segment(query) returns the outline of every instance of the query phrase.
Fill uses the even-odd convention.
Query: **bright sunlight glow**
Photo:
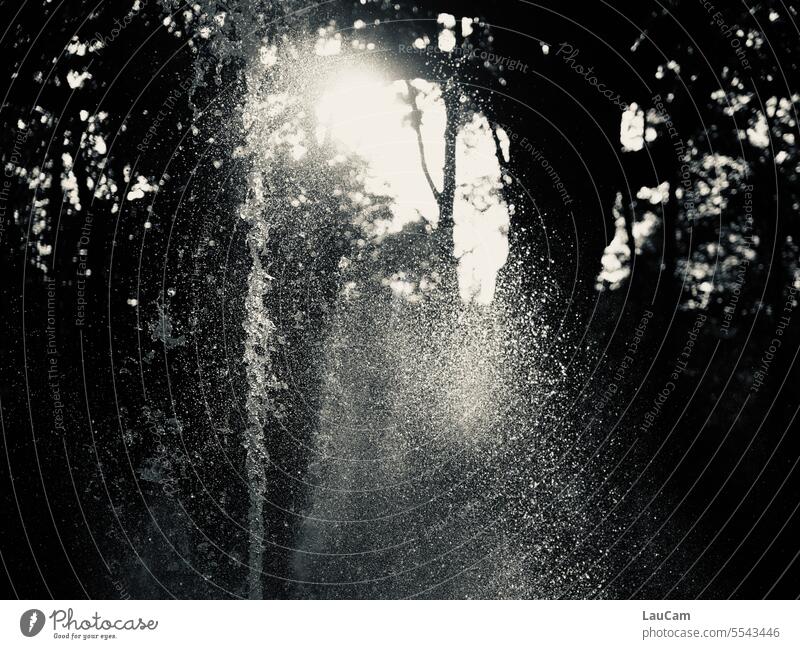
[[[438,215],[438,207],[422,171],[416,134],[408,119],[411,109],[407,99],[407,82],[402,80],[390,83],[360,71],[339,76],[328,85],[317,106],[318,138],[330,137],[365,161],[368,168],[368,191],[392,196],[394,220],[388,227],[397,232],[407,223],[424,218],[435,225]],[[488,122],[480,115],[460,130],[457,143],[457,193],[454,212],[455,253],[459,256],[459,285],[463,300],[487,304],[493,300],[497,273],[507,259],[508,210],[498,194],[500,171]],[[419,92],[417,101],[422,114],[421,130],[428,167],[436,187],[443,187],[445,110],[436,85],[422,80],[411,81]]]

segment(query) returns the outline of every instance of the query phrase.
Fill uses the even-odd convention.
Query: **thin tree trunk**
[[[445,155],[443,173],[443,188],[438,197],[439,217],[439,228],[450,233],[450,247],[452,252],[453,213],[456,187],[456,150],[459,109],[459,94],[457,86],[449,84],[443,90],[443,98],[445,103],[446,113],[445,144]]]
[[[445,155],[443,171],[443,183],[442,190],[437,197],[438,211],[438,226],[434,233],[435,241],[443,260],[442,271],[442,284],[445,289],[457,287],[457,274],[458,260],[455,253],[454,236],[454,208],[456,189],[456,147],[458,130],[459,110],[459,94],[458,87],[452,84],[448,84],[443,89],[443,97],[446,109],[445,146]]]
[[[457,261],[455,254],[453,235],[454,223],[454,207],[456,188],[456,153],[459,118],[459,103],[460,93],[457,85],[449,82],[441,89],[446,111],[445,148],[442,191],[437,190],[428,168],[425,153],[424,143],[421,131],[421,114],[416,101],[417,91],[409,82],[407,85],[412,108],[411,123],[416,132],[421,167],[438,207],[438,225],[433,235],[437,247],[446,263],[443,269],[445,286],[453,284],[456,273]]]
[[[263,506],[266,489],[266,467],[268,460],[264,430],[269,416],[270,398],[271,359],[269,353],[274,326],[267,315],[263,300],[268,288],[270,279],[261,262],[262,241],[257,240],[262,234],[256,226],[249,235],[252,266],[248,280],[248,289],[244,327],[246,335],[244,357],[248,388],[246,399],[247,423],[245,434],[245,465],[248,484],[248,573],[247,596],[252,599],[261,599],[263,595],[261,580],[263,569],[263,540],[265,536],[265,528]]]

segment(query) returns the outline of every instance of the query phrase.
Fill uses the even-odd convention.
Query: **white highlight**
[[[345,74],[334,80],[317,105],[318,138],[331,137],[366,161],[368,168],[367,191],[392,196],[393,221],[386,224],[387,231],[399,231],[405,224],[418,220],[421,215],[433,224],[438,220],[438,207],[422,171],[416,133],[409,121],[411,108],[406,98],[407,86],[403,80],[391,83],[363,72]],[[488,122],[483,116],[477,116],[459,132],[457,143],[457,191],[454,207],[454,251],[459,258],[459,283],[462,300],[488,304],[493,300],[497,273],[506,261],[508,253],[507,235],[509,220],[507,207],[500,198],[500,168]],[[441,190],[443,179],[446,115],[437,84],[418,79],[411,82],[419,92],[417,100],[422,116],[420,128],[424,144],[426,161],[435,185]]]
[[[622,115],[621,121],[620,140],[624,151],[631,152],[640,151],[644,146],[644,136],[645,132],[644,117],[643,111],[638,106],[634,101]]]

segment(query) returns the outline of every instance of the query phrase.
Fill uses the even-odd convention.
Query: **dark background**
[[[575,404],[574,424],[579,426],[600,388],[610,382],[644,310],[654,313],[638,353],[648,361],[631,374],[596,426],[614,439],[601,452],[613,467],[600,498],[609,513],[585,541],[606,566],[609,597],[797,597],[798,573],[797,382],[798,316],[784,308],[797,267],[797,154],[795,141],[778,135],[798,130],[792,107],[784,124],[770,121],[771,147],[763,150],[740,138],[760,104],[797,93],[797,16],[791,1],[718,7],[727,22],[764,35],[748,48],[749,71],[745,71],[701,2],[435,3],[390,5],[334,3],[304,17],[308,29],[331,18],[419,16],[409,32],[436,30],[421,18],[443,11],[482,17],[491,27],[491,48],[531,66],[526,74],[476,68],[459,73],[491,94],[486,113],[534,142],[561,172],[575,199],[573,224],[556,193],[537,192],[537,205],[554,234],[553,270],[560,285],[577,287],[566,321],[578,347],[591,350],[598,363],[576,370],[575,385],[593,385]],[[6,597],[239,597],[245,593],[247,487],[234,473],[244,463],[241,347],[242,298],[249,265],[237,209],[246,186],[244,165],[228,154],[237,145],[241,60],[220,58],[165,24],[162,4],[148,2],[99,56],[69,54],[70,39],[110,34],[127,9],[108,2],[4,3],[2,138],[3,162],[11,157],[20,119],[31,125],[20,156],[28,177],[14,176],[4,213],[0,413],[2,421],[0,549]],[[709,219],[690,227],[675,192],[682,170],[665,136],[638,154],[619,153],[619,111],[554,54],[561,42],[569,42],[625,100],[650,108],[653,94],[674,95],[669,113],[697,162],[709,150],[745,159],[751,168],[756,244],[728,334],[721,325],[733,288],[721,281],[685,373],[651,430],[641,432],[638,425],[667,380],[699,312],[681,262],[699,242],[716,241],[722,226]],[[635,191],[667,180],[674,190],[658,214],[659,229],[621,289],[595,291],[600,258],[614,233],[613,200],[620,191],[629,222],[645,210]],[[270,571],[287,575],[297,522],[282,509],[302,505],[306,496],[278,474],[271,476]],[[120,203],[117,197],[93,199],[84,179],[107,174],[123,196],[140,175],[164,180],[156,199]],[[54,428],[54,403],[48,379],[46,276],[54,278],[58,381],[65,429]],[[107,162],[79,144],[87,125],[80,112],[105,113],[101,125],[109,151]],[[522,153],[512,159],[516,179],[506,195],[547,184],[539,167]],[[535,228],[524,211],[511,226],[518,260],[537,248]],[[81,210],[66,201],[59,180],[65,151],[74,158]],[[754,376],[785,314],[791,315],[761,388],[751,393]],[[181,93],[143,152],[138,149],[168,95],[188,79],[199,82]],[[730,115],[710,95],[719,88],[752,96],[751,103]],[[84,324],[76,326],[80,248],[89,260]],[[277,442],[270,452],[288,469],[305,465],[299,449]],[[742,225],[742,192],[733,189],[723,222]],[[263,589],[268,598],[296,595],[288,582],[266,576]],[[267,37],[280,38],[281,8],[264,3],[264,12],[278,21],[261,29]],[[87,68],[93,77],[76,92],[65,82],[67,71]],[[419,57],[405,60],[385,45],[399,69],[424,74]],[[385,26],[384,43],[407,38],[401,29]],[[535,296],[537,271],[516,290]],[[87,215],[92,219],[88,246],[80,242]],[[37,256],[37,242],[55,247],[50,256]],[[671,59],[681,71],[655,75]],[[585,596],[578,583],[563,596]],[[301,433],[310,423],[298,420],[291,425]],[[39,171],[53,180],[36,186]],[[138,294],[139,310],[127,303]]]

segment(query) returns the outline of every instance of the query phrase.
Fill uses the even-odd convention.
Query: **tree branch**
[[[411,124],[416,133],[421,166],[424,174],[435,200],[438,203],[440,199],[440,195],[431,176],[427,165],[423,140],[421,132],[421,112],[417,104],[417,96],[419,92],[410,82],[406,81],[412,106]]]
[[[443,189],[439,196],[440,226],[452,230],[453,224],[453,212],[456,188],[456,148],[458,128],[459,100],[459,95],[457,86],[449,84],[443,88],[442,93],[445,104],[447,121],[445,132],[445,155],[443,173]]]

